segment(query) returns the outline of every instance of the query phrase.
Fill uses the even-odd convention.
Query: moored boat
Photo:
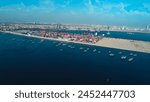
[[[120,52],[117,54],[122,54],[122,52]]]
[[[101,53],[101,51],[98,51],[98,53]]]
[[[112,58],[115,54],[112,53],[109,54]]]
[[[94,49],[93,52],[96,52],[98,50]]]
[[[84,50],[84,52],[87,52],[87,50]]]
[[[83,50],[85,48],[81,47],[80,50]]]
[[[121,56],[121,59],[124,60],[128,57],[126,56]]]
[[[110,32],[108,30],[107,35],[110,35]]]
[[[130,62],[134,60],[134,58],[129,58],[128,61]]]

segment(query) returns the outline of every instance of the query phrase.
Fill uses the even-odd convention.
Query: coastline
[[[97,45],[101,45],[100,46],[112,48],[126,50],[135,51],[139,52],[148,53],[150,54],[150,42],[143,41],[133,40],[120,39],[112,38],[104,38],[98,42]]]
[[[57,41],[66,42],[80,44],[94,46],[104,47],[111,48],[119,49],[124,50],[133,51],[145,53],[149,53],[150,55],[150,42],[143,41],[133,40],[118,39],[116,38],[107,38],[105,37],[96,43],[94,44],[90,43],[86,43],[80,42],[70,41],[66,39],[61,39],[49,38],[38,36],[32,35],[28,36],[30,35],[25,35],[20,33],[8,31],[0,31],[1,32],[11,34],[22,36],[34,38],[43,39]]]

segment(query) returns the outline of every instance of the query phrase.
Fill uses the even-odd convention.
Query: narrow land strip
[[[139,52],[150,53],[150,42],[141,41],[133,40],[118,39],[114,38],[103,38],[103,39],[97,42],[96,45],[102,46],[105,47],[113,48],[127,50],[135,51]]]
[[[150,55],[150,42],[143,41],[133,40],[122,39],[112,38],[107,38],[105,37],[96,43],[95,44],[89,43],[84,43],[80,42],[70,41],[67,39],[59,39],[51,38],[43,37],[32,35],[30,36],[14,32],[6,31],[5,32],[5,33],[18,35],[23,36],[37,38],[51,40],[59,41],[68,42],[82,44],[96,46],[98,46],[112,48],[125,50],[134,51],[146,53],[149,53]]]

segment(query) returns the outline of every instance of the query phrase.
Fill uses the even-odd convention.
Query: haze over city
[[[121,26],[123,25],[128,26],[145,27],[145,26],[150,24],[150,19],[149,21],[150,15],[150,1],[148,0],[96,0],[0,0],[0,22],[29,22],[53,23],[77,24],[91,24],[112,25],[117,25]]]

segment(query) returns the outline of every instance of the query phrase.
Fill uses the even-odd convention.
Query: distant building
[[[149,25],[147,25],[146,28],[146,30],[150,30]]]
[[[64,28],[65,27],[61,24],[56,24],[56,29],[58,29],[59,30]]]
[[[125,30],[125,27],[123,26],[122,25],[121,30]]]

